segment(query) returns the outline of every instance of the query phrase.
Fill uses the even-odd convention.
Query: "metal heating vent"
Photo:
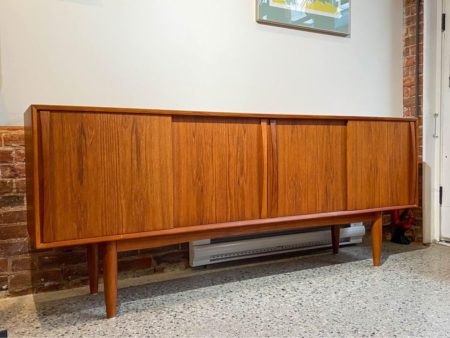
[[[290,252],[331,247],[331,232],[329,228],[325,229],[303,229],[244,236],[225,238],[210,240],[211,239],[190,242],[190,265],[194,267],[199,266],[229,261]],[[362,223],[356,223],[349,226],[341,228],[340,237],[340,246],[345,245],[361,243],[365,232],[365,228]]]

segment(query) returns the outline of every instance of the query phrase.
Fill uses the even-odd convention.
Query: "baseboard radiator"
[[[289,231],[275,232],[253,235],[214,239],[209,239],[190,242],[190,265],[194,267],[236,260],[299,251],[331,247],[331,232],[329,228],[320,228],[318,229],[301,229]],[[345,227],[343,226],[340,231],[340,246],[361,243],[366,230],[362,223],[356,223]]]

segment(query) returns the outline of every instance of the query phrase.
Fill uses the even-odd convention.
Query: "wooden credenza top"
[[[187,116],[218,117],[227,117],[234,118],[238,117],[245,118],[285,119],[321,120],[349,120],[372,121],[401,121],[405,122],[412,121],[416,121],[417,117],[395,117],[361,116],[349,116],[311,115],[281,114],[251,113],[219,112],[202,111],[149,109],[133,108],[105,107],[75,106],[61,105],[46,105],[36,104],[31,106],[31,108],[40,111],[84,113],[104,113],[127,114],[167,115]]]

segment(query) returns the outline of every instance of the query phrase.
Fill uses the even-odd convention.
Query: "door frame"
[[[442,53],[442,43],[443,35],[441,29],[441,21],[444,5],[444,1],[450,0],[424,0],[424,21],[423,80],[423,139],[422,184],[423,188],[422,192],[423,222],[423,243],[435,243],[440,241],[441,225],[441,218],[439,198],[439,188],[441,184],[441,171],[442,141],[440,136],[442,132],[441,119]]]
[[[447,81],[450,80],[450,74],[444,74],[445,69],[446,70],[450,71],[450,69],[446,69],[444,62],[448,62],[448,56],[443,54],[448,50],[450,50],[450,46],[446,46],[447,43],[450,44],[450,33],[448,25],[448,18],[447,19],[446,28],[445,32],[441,32],[440,59],[439,67],[440,74],[439,78],[440,84],[439,88],[440,100],[440,104],[439,106],[441,114],[441,118],[440,135],[444,135],[443,134],[450,124],[450,106],[445,107],[447,111],[444,111],[444,104],[445,98],[443,94],[444,86],[449,85]],[[444,187],[444,194],[447,195],[450,190],[450,186],[444,186],[444,181],[443,175],[444,171],[443,165],[444,147],[450,147],[450,144],[444,144],[444,140],[441,136],[439,144],[439,166],[440,174],[439,178],[440,184],[440,188]],[[439,241],[442,242],[449,243],[450,236],[444,237],[442,233],[442,224],[444,220],[442,210],[442,205],[439,203]],[[441,5],[441,15],[445,12],[447,17],[450,17],[450,0],[442,0]],[[443,114],[445,114],[445,119],[443,119]],[[438,202],[442,202],[440,198]]]

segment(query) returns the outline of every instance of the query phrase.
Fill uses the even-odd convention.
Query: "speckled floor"
[[[85,288],[68,292],[0,299],[0,329],[8,329],[9,337],[63,337],[180,337],[191,336],[206,337],[301,336],[310,337],[333,336],[354,337],[369,336],[392,337],[437,337],[450,336],[450,246],[401,246],[385,243],[383,267],[372,268],[368,246],[356,246],[343,248],[338,256],[330,255],[329,250],[316,252],[310,256],[304,255],[257,263],[252,262],[235,266],[229,264],[207,269],[184,272],[165,281],[155,281],[142,285],[129,286],[119,290],[119,316],[109,320],[104,319],[103,295],[87,295]]]

